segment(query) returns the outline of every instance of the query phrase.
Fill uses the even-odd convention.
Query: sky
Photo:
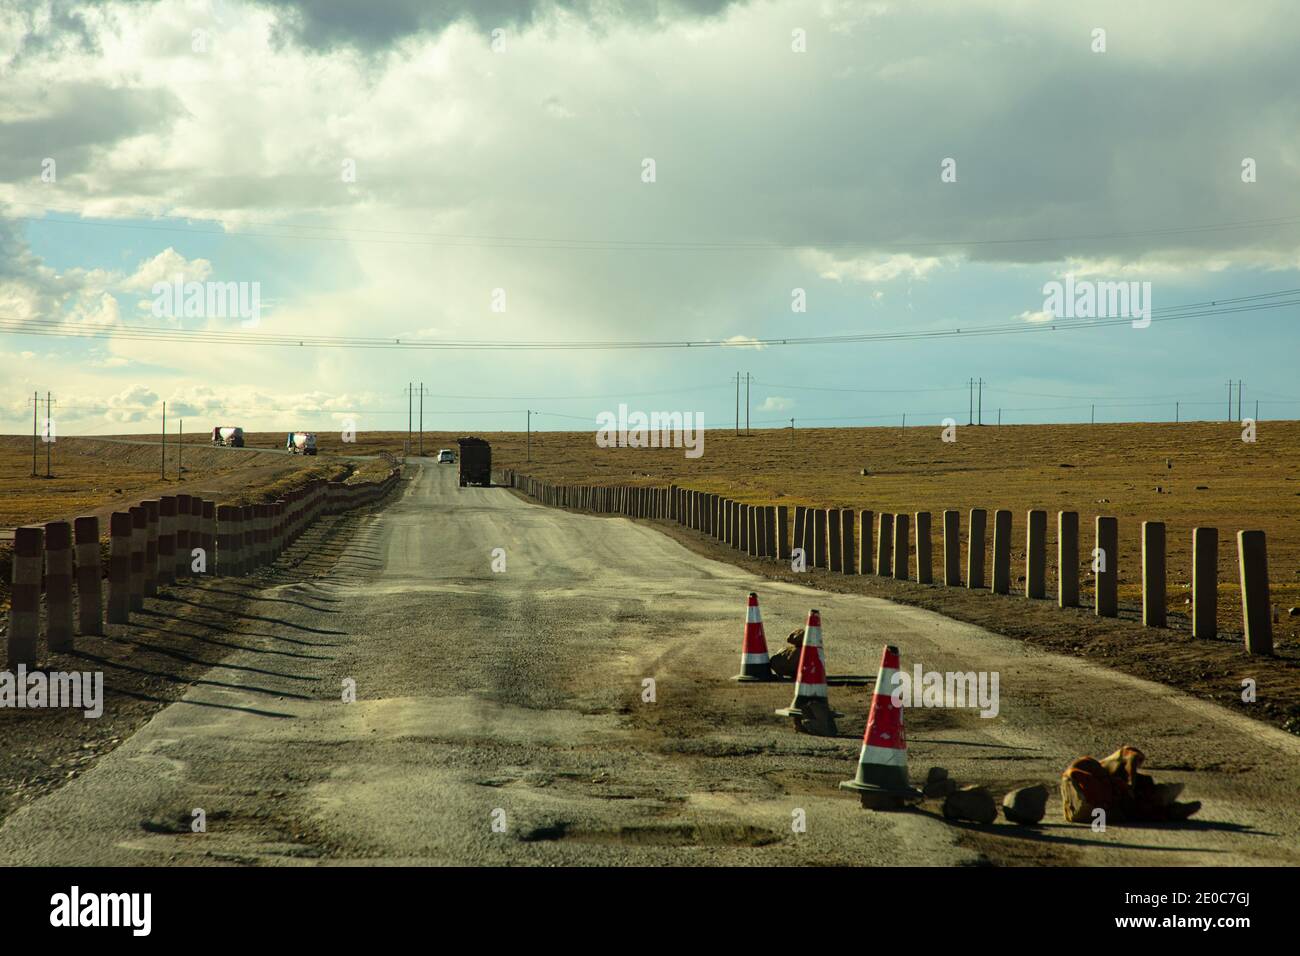
[[[983,420],[1012,423],[1226,418],[1228,380],[1242,380],[1243,414],[1292,419],[1300,413],[1296,290],[1300,290],[1300,99],[1295,95],[1300,23],[1289,2],[840,2],[634,2],[199,0],[0,2],[0,433],[30,432],[33,393],[52,393],[59,434],[156,431],[164,402],[188,432],[235,424],[251,430],[405,429],[409,383],[423,383],[426,428],[470,431],[524,428],[587,430],[608,409],[702,413],[706,427],[733,427],[738,372],[755,427],[966,422],[972,379],[983,379]],[[1113,297],[1086,316],[1053,314],[1046,289],[1068,279],[1072,289],[1124,282],[1132,315]],[[176,276],[202,291],[193,315],[164,302]],[[206,301],[213,287],[257,296],[258,314]],[[536,343],[693,343],[654,348],[518,348]],[[470,341],[510,348],[447,348]]]

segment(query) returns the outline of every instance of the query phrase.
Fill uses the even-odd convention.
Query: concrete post
[[[944,584],[949,587],[959,587],[961,583],[960,570],[960,513],[955,510],[944,510],[943,515],[944,557]]]
[[[910,518],[906,513],[894,514],[893,577],[897,580],[909,580],[909,530]]]
[[[1193,625],[1193,636],[1199,638],[1214,638],[1217,634],[1217,561],[1218,539],[1217,528],[1202,528],[1193,529],[1192,619]]]
[[[147,597],[157,594],[158,576],[158,545],[160,518],[159,513],[159,501],[155,499],[141,502],[141,506],[145,508],[147,521],[146,538],[144,593]]]
[[[817,509],[808,506],[805,512],[805,518],[801,546],[804,551],[805,567],[809,569],[813,567],[815,549],[814,532],[815,520],[814,516]]]
[[[769,505],[764,507],[765,521],[765,546],[766,556],[771,559],[776,559],[778,555],[777,542],[777,507]]]
[[[841,509],[831,508],[826,510],[828,561],[829,570],[833,573],[840,573],[843,569],[843,546],[841,540],[842,523],[841,514]]]
[[[763,532],[761,515],[762,507],[755,505],[750,507],[749,550],[750,557],[761,557],[761,549]]]
[[[251,573],[257,565],[255,538],[254,505],[242,505],[240,509],[241,549],[241,566],[243,575]],[[339,500],[334,504],[341,511],[341,493],[343,489],[339,486]],[[331,508],[331,513],[335,513],[335,509]]]
[[[192,520],[190,540],[190,550],[185,556],[185,560],[188,574],[194,576],[198,573],[193,570],[193,549],[202,548],[206,551],[205,542],[204,500],[200,497],[194,495],[191,500],[191,512]]]
[[[266,503],[259,503],[254,505],[255,550],[257,565],[261,566],[269,563],[270,537],[270,506]],[[353,504],[361,504],[359,487],[352,490],[354,498]]]
[[[189,563],[191,523],[191,506],[192,496],[188,494],[177,494],[176,499],[176,516],[175,548],[173,557],[175,578],[179,580],[189,576]]]
[[[124,624],[129,622],[132,518],[129,512],[114,512],[110,518],[110,547],[108,591],[107,622],[111,624]]]
[[[969,515],[969,529],[967,551],[967,574],[966,585],[968,589],[981,589],[985,587],[986,535],[987,513],[985,509],[972,508]]]
[[[805,525],[807,509],[803,506],[795,506],[794,517],[793,544],[794,548],[804,548]],[[805,553],[805,561],[810,560],[810,556]]]
[[[95,516],[83,516],[75,519],[74,526],[77,596],[78,594],[78,631],[84,635],[103,635],[103,606],[101,582],[102,577],[99,534],[99,519]]]
[[[1251,655],[1270,656],[1274,653],[1271,623],[1271,607],[1267,566],[1265,532],[1256,530],[1238,532],[1239,565],[1246,651]]]
[[[1079,521],[1077,512],[1059,511],[1058,517],[1058,603],[1060,607],[1074,607],[1079,605],[1078,547],[1079,535]]]
[[[201,535],[201,545],[205,552],[205,564],[210,574],[215,566],[216,522],[215,502],[206,499],[202,503],[202,513],[203,531]],[[300,513],[296,510],[301,503],[300,498],[295,504],[295,514],[293,532],[293,538],[295,541],[299,530]]]
[[[791,558],[791,549],[789,533],[789,506],[781,505],[776,507],[777,556],[779,560],[788,562]]]
[[[993,557],[993,571],[992,592],[998,594],[1010,594],[1010,559],[1012,516],[1009,510],[999,509],[995,511],[994,522]]]
[[[841,526],[842,570],[845,575],[857,575],[857,544],[855,538],[855,512],[851,507],[841,510]]]
[[[1163,522],[1143,521],[1142,526],[1142,572],[1143,624],[1148,627],[1165,627],[1167,622],[1166,611],[1167,592],[1166,587],[1166,551],[1165,526]]]
[[[37,663],[38,649],[42,560],[44,532],[41,527],[19,527],[15,531],[12,559],[12,586],[7,641],[7,666],[12,670],[20,664],[33,665]]]
[[[1095,612],[1097,616],[1116,617],[1118,613],[1117,586],[1118,544],[1118,522],[1116,517],[1098,516],[1096,520],[1096,548],[1093,558],[1095,585]]]
[[[892,577],[893,519],[893,514],[881,513],[879,517],[879,527],[876,563],[876,575],[884,577]]]
[[[274,518],[273,556],[278,558],[284,549],[284,526],[286,503],[282,500],[278,500],[273,504]]]
[[[1026,598],[1045,599],[1046,591],[1046,537],[1047,515],[1046,510],[1029,510],[1027,517],[1026,560]]]
[[[129,509],[132,525],[131,537],[130,580],[130,610],[143,610],[147,524],[147,510],[142,506],[134,506]]]
[[[872,510],[863,509],[860,513],[859,572],[864,575],[875,573],[874,552],[874,514]]]
[[[932,517],[930,512],[917,512],[914,517],[915,523],[916,577],[917,582],[923,584],[933,584],[932,556],[932,536],[931,523]]]
[[[828,568],[827,527],[827,511],[821,507],[813,510],[813,556],[812,567],[823,569]]]
[[[175,556],[177,512],[177,496],[162,496],[159,500],[159,526],[157,575],[160,584],[169,584],[175,580]]]
[[[222,504],[216,506],[216,551],[215,562],[208,565],[217,576],[228,576],[237,574],[237,556],[234,537],[235,508],[230,505]]]
[[[738,550],[747,555],[749,548],[749,505],[741,503],[738,509],[738,532],[737,536],[738,544]]]
[[[73,560],[71,523],[66,521],[54,521],[46,524],[44,528],[46,617],[47,647],[51,653],[73,650],[73,621],[74,617],[73,598]]]

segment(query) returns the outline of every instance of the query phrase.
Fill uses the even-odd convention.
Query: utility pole
[[[177,481],[183,480],[182,476],[183,468],[183,419],[179,419],[178,440],[177,448],[178,450],[178,462]]]
[[[793,417],[790,419],[791,427],[791,449],[795,448],[794,447],[794,438],[795,424],[795,420]]]
[[[39,393],[34,391],[33,402],[33,430],[32,453],[32,477],[37,477],[37,445],[39,402]]]
[[[977,424],[982,425],[982,388],[983,382],[981,377],[978,381],[978,393],[977,416]]]
[[[906,413],[902,413],[902,421],[901,430],[905,432],[906,426]]]
[[[1000,429],[1002,418],[1002,410],[999,406],[998,413],[998,426]]]
[[[735,412],[736,418],[735,431],[737,436],[739,436],[739,416],[740,394],[740,373],[736,372],[736,379]]]
[[[531,410],[527,410],[526,433],[526,460],[531,463]]]
[[[406,445],[406,454],[409,455],[411,447],[413,423],[412,408],[414,383],[408,382],[408,437]]]
[[[51,465],[52,441],[53,437],[52,430],[52,403],[50,392],[47,391],[45,426],[45,441],[47,449],[47,472],[46,477],[51,479],[52,475]]]
[[[162,446],[161,469],[161,477],[165,482],[165,456],[166,434],[166,404],[164,400],[162,404]]]
[[[1228,401],[1227,422],[1232,423],[1232,382],[1230,379],[1227,384],[1228,390]]]
[[[1090,423],[1095,425],[1095,402],[1091,407],[1091,416]]]
[[[974,378],[972,377],[968,382],[969,409],[968,416],[968,425],[974,426]]]
[[[750,373],[746,373],[745,398],[745,406],[746,436],[750,435]]]
[[[1238,397],[1237,402],[1238,416],[1239,420],[1243,416],[1242,395],[1242,387],[1244,383],[1242,380],[1238,380]]]
[[[1255,401],[1255,421],[1258,422],[1259,420],[1259,401],[1257,398]]]
[[[1180,422],[1180,402],[1176,401],[1176,414],[1175,421],[1176,423]]]
[[[419,417],[419,455],[423,457],[423,423],[422,419],[423,413],[423,397],[425,389],[421,381],[420,386]]]

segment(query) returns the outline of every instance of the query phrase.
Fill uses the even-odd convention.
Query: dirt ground
[[[835,578],[817,571],[798,577],[821,588],[858,590],[921,606],[1059,651],[1093,659],[1134,674],[1197,693],[1300,733],[1300,617],[1288,613],[1300,600],[1300,422],[1261,422],[1254,442],[1243,442],[1241,425],[1202,423],[958,427],[951,443],[935,428],[757,430],[748,436],[725,431],[706,433],[703,456],[688,460],[680,449],[598,448],[592,432],[478,433],[492,443],[494,463],[556,482],[659,484],[675,482],[749,501],[935,514],[934,568],[941,568],[941,510],[960,509],[964,533],[970,507],[1013,511],[1012,597],[866,578]],[[1101,513],[1120,518],[1120,621],[1112,622],[1023,597],[1025,515],[1030,507],[1049,510],[1048,553],[1055,547],[1055,510],[1079,511],[1082,552],[1090,550],[1094,518]],[[88,508],[103,494],[132,499],[161,487],[152,468],[159,449],[101,444],[111,474],[130,473],[120,481],[96,480],[93,465],[71,498],[21,490],[30,486],[30,439],[0,438],[0,486],[13,524],[78,513],[75,508],[50,512],[81,494]],[[322,431],[316,460],[239,451],[240,465],[225,469],[231,450],[211,449],[204,434],[188,436],[184,457],[213,489],[247,490],[259,475],[270,484],[311,468],[331,468],[338,456],[404,452],[407,433],[359,433],[354,443]],[[1249,659],[1241,649],[1241,612],[1236,572],[1235,531],[1250,528],[1267,532],[1277,660]],[[1199,525],[1220,528],[1219,640],[1192,641],[1187,631],[1191,530]],[[1167,522],[1170,628],[1144,629],[1136,621],[1140,582],[1140,521]],[[1260,701],[1249,706],[1222,683],[1223,673],[1239,671],[1259,681]],[[465,433],[426,432],[422,444],[428,456]],[[281,449],[284,437],[277,433],[249,433],[249,448]],[[1081,599],[1086,609],[1093,598],[1084,572]],[[783,576],[770,564],[753,563],[768,576]],[[1054,593],[1055,576],[1049,560],[1048,593]],[[69,457],[75,445],[59,440]]]
[[[201,583],[179,582],[161,589],[157,597],[145,599],[145,612],[135,614],[131,625],[108,625],[106,637],[78,636],[75,652],[50,655],[45,666],[50,671],[103,671],[105,676],[103,717],[85,720],[80,711],[64,708],[8,710],[3,713],[6,746],[0,748],[0,822],[17,808],[53,791],[88,770],[97,759],[116,748],[161,709],[181,697],[196,681],[203,682],[207,670],[243,647],[248,635],[239,632],[254,621],[245,612],[249,596],[262,589],[307,580],[329,573],[355,533],[356,524],[348,515],[322,518],[271,566],[245,577],[208,579]],[[273,652],[286,664],[307,651],[282,637],[283,648]],[[274,621],[262,620],[263,629],[274,626]]]
[[[816,571],[798,575],[767,562],[752,561],[668,522],[663,527],[692,547],[777,578],[840,592],[866,593],[924,607],[1054,651],[1091,659],[1122,671],[1188,691],[1300,734],[1300,618],[1289,613],[1300,595],[1300,422],[1262,422],[1254,444],[1241,441],[1241,427],[1209,423],[958,428],[956,442],[943,443],[937,429],[879,429],[804,431],[778,433],[708,435],[702,458],[688,461],[679,449],[598,449],[589,434],[548,435],[529,463],[512,464],[513,448],[494,449],[495,462],[551,481],[599,484],[676,482],[751,502],[816,505],[894,512],[934,511],[933,567],[942,569],[941,510],[961,510],[964,535],[969,508],[1010,508],[1013,513],[1011,596]],[[1054,510],[1079,511],[1082,552],[1089,549],[1096,515],[1118,515],[1122,534],[1119,564],[1121,615],[1118,621],[1098,619],[1088,611],[1093,597],[1086,565],[1081,568],[1082,608],[1065,610],[1023,597],[1025,514],[1032,506],[1049,510],[1049,554],[1055,547]],[[1250,658],[1243,650],[1234,532],[1247,528],[1267,531],[1276,658]],[[1192,640],[1189,619],[1191,529],[1199,525],[1220,528],[1218,639]],[[1151,629],[1140,626],[1140,521],[1166,521],[1169,553],[1169,628]],[[1240,680],[1255,679],[1259,697],[1253,704],[1241,701]],[[1048,594],[1054,593],[1055,577],[1049,561]]]

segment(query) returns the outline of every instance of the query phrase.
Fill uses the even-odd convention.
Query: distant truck
[[[211,438],[211,444],[219,446],[236,447],[245,447],[244,434],[241,427],[225,426],[218,426],[213,428]]]
[[[316,456],[317,452],[317,438],[315,433],[301,432],[294,432],[287,435],[285,449],[293,454],[299,454]]]
[[[491,487],[491,449],[488,441],[475,437],[458,438],[459,454],[459,485],[463,487],[467,485],[475,485],[483,487]]]

